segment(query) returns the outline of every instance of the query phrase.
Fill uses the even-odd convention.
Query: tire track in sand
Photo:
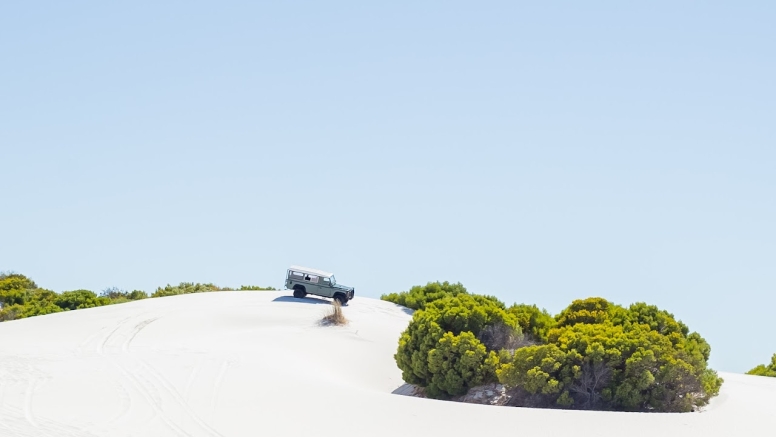
[[[130,346],[138,334],[149,325],[158,319],[158,317],[143,320],[136,324],[125,333],[128,323],[121,324],[108,335],[100,347],[100,353],[104,354],[106,349],[115,341],[116,337],[124,337],[120,344],[120,356],[131,361],[144,372],[141,373],[151,379],[144,379],[135,374],[119,360],[114,361],[123,373],[127,377],[165,423],[169,427],[182,437],[192,437],[203,432],[210,437],[223,437],[223,435],[202,419],[190,406],[187,401],[170,382],[170,381],[145,360],[131,353]],[[166,412],[163,404],[164,400],[169,400],[176,410],[182,410],[183,415],[187,416],[196,425],[195,429],[187,429],[186,424],[173,421]],[[154,398],[155,393],[160,398]]]
[[[152,384],[145,382],[124,365],[121,359],[114,354],[110,353],[111,344],[122,335],[122,330],[132,323],[129,318],[121,321],[103,340],[100,344],[97,350],[98,354],[102,356],[109,356],[114,365],[126,379],[130,382],[133,387],[145,400],[155,413],[155,417],[159,417],[171,430],[181,437],[193,437],[193,435],[187,431],[166,414],[162,405],[162,400],[154,395],[156,391]],[[121,352],[121,358],[132,358],[128,348],[128,343],[144,328],[156,319],[144,321],[130,329],[127,340],[121,342],[118,352]]]
[[[46,380],[46,375],[32,365],[21,360],[9,359],[11,360],[3,360],[4,371],[0,373],[0,427],[9,432],[0,434],[4,436],[25,437],[96,437],[87,430],[35,415],[33,407],[33,401],[42,381]],[[18,391],[20,396],[9,403],[6,396],[10,380],[14,383],[10,385],[24,384],[23,390]]]

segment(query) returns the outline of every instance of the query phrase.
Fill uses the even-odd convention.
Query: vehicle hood
[[[337,289],[343,290],[346,291],[350,291],[354,290],[354,288],[339,284],[335,284],[333,287]]]

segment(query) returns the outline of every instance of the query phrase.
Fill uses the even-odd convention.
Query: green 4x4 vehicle
[[[355,288],[337,284],[333,274],[319,270],[297,266],[291,266],[287,272],[285,285],[287,289],[292,289],[294,298],[303,298],[308,294],[331,298],[337,301],[343,306],[354,297]]]

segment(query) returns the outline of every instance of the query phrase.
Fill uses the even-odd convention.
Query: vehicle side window
[[[323,284],[327,286],[329,286],[331,285],[331,281],[330,278],[323,278]]]
[[[304,276],[303,274],[299,272],[291,271],[290,274],[291,279],[302,280]]]
[[[306,277],[305,275],[305,280],[310,282],[313,283],[318,283],[318,281],[319,277],[314,275],[307,275]]]

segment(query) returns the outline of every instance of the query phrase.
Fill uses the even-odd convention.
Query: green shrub
[[[549,330],[556,325],[555,319],[544,309],[539,309],[536,305],[514,304],[506,310],[515,316],[522,331],[526,334],[530,336],[535,340],[542,343],[546,343]]]
[[[140,300],[148,298],[148,294],[141,290],[134,290],[130,292],[114,287],[106,289],[99,295],[102,297],[108,298],[111,304],[125,303],[131,301]]]
[[[57,312],[62,310],[54,304],[57,294],[53,291],[39,288],[35,282],[23,275],[12,273],[2,273],[0,276],[0,303],[3,307],[0,311],[0,321],[6,321],[18,319]]]
[[[579,300],[575,300],[556,317],[558,327],[572,326],[578,323],[592,324],[610,322],[620,324],[627,321],[627,314],[625,309],[617,305],[615,305],[602,298],[595,297]]]
[[[382,295],[381,299],[401,305],[414,310],[423,309],[430,303],[444,298],[457,296],[461,294],[468,294],[466,289],[461,283],[452,284],[446,281],[444,282],[430,282],[424,286],[414,286],[409,291],[398,293],[393,293]]]
[[[429,351],[427,360],[429,373],[431,377],[427,387],[427,393],[433,397],[441,397],[461,395],[465,394],[471,386],[475,386],[487,381],[495,380],[495,372],[498,361],[495,352],[488,352],[483,344],[470,332],[465,332],[455,335],[451,332],[446,332],[438,341],[435,348]]]
[[[653,330],[663,335],[679,334],[680,336],[685,337],[689,335],[689,328],[683,323],[675,319],[674,315],[653,305],[648,305],[642,302],[638,302],[631,305],[628,309],[627,317],[630,324],[643,324],[647,325]]]
[[[15,273],[6,272],[2,272],[0,275],[0,291],[4,290],[17,289],[31,289],[38,288],[35,282],[23,275]]]
[[[3,306],[10,305],[22,305],[28,302],[31,298],[30,291],[38,288],[35,282],[23,275],[14,273],[0,273],[0,302]]]
[[[50,302],[36,302],[23,305],[16,304],[9,306],[4,306],[0,312],[0,321],[7,321],[42,315],[54,313],[63,311],[60,307]]]
[[[220,287],[211,283],[197,283],[183,282],[174,286],[169,284],[164,287],[160,287],[150,296],[154,298],[184,294],[220,291],[234,291],[239,290],[243,291],[254,290],[260,291],[269,290],[276,290],[272,287],[264,287],[252,285],[243,285],[238,289],[227,287]]]
[[[496,351],[488,351],[486,347],[477,337],[489,326],[502,325],[520,335],[520,331],[516,317],[505,310],[503,304],[490,297],[459,293],[455,297],[449,296],[429,302],[425,309],[416,311],[409,325],[400,338],[399,345],[395,358],[406,382],[426,387],[429,395],[436,397],[454,396],[463,393],[472,386],[485,382],[492,382],[496,381],[495,372],[498,360]]]
[[[223,289],[211,283],[199,284],[201,283],[195,283],[181,282],[179,285],[173,286],[169,284],[164,287],[159,287],[150,297],[161,297],[194,293],[218,291],[222,291]]]
[[[771,359],[770,364],[766,365],[759,365],[747,372],[747,374],[752,375],[772,377],[776,377],[776,354],[774,354]]]
[[[75,290],[61,293],[57,295],[54,303],[63,310],[72,310],[97,307],[110,304],[111,302],[109,298],[102,296],[97,296],[94,292],[87,290]]]
[[[626,309],[600,298],[576,300],[557,316],[558,324],[547,333],[548,344],[518,349],[511,358],[506,358],[497,373],[501,383],[529,394],[531,400],[545,406],[643,411],[686,412],[704,405],[719,391],[722,381],[715,372],[706,367],[711,348],[698,333],[688,333],[687,327],[668,313],[642,303],[635,304]]]
[[[719,392],[722,381],[715,372],[707,367],[710,351],[708,343],[671,314],[654,306],[639,302],[625,308],[601,298],[577,300],[555,317],[533,305],[514,305],[506,309],[503,303],[492,297],[468,294],[459,283],[452,290],[449,283],[430,283],[423,287],[414,287],[408,292],[382,296],[386,300],[417,309],[409,325],[401,337],[395,358],[406,382],[425,387],[429,396],[442,398],[464,394],[473,386],[498,380],[511,389],[518,404],[528,406],[635,411],[686,412],[704,405]],[[524,331],[534,342],[521,339]]]
[[[569,354],[553,344],[547,345],[537,345],[521,348],[515,351],[513,356],[499,368],[497,372],[500,382],[511,387],[518,387],[531,394],[539,393],[557,399],[567,384],[572,380],[573,374],[572,366],[564,365],[570,359]]]

